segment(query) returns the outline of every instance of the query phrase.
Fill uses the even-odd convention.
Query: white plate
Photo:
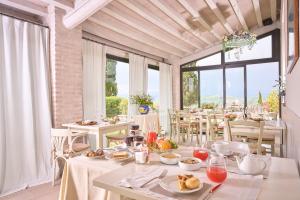
[[[94,160],[99,159],[104,159],[105,157],[105,155],[99,156],[89,157],[85,155],[83,156],[86,157],[86,158]]]
[[[175,175],[171,176],[167,176],[160,181],[160,183],[159,183],[162,188],[168,191],[173,193],[188,194],[196,192],[202,189],[203,187],[203,183],[200,183],[199,187],[195,189],[191,190],[187,190],[181,191],[179,190],[178,185],[177,176]]]
[[[109,159],[111,159],[117,162],[123,162],[128,160],[132,158],[133,156],[134,155],[130,152],[126,152],[128,153],[128,157],[126,158],[119,159],[115,158],[113,158],[113,153],[110,154],[106,157]]]

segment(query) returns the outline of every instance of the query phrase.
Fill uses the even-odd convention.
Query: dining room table
[[[263,136],[263,140],[266,139],[273,139],[274,137],[274,151],[273,155],[279,157],[286,157],[287,155],[287,133],[288,135],[287,128],[285,122],[281,119],[277,119],[279,120],[265,120],[264,132]],[[256,134],[256,132],[255,128],[252,128],[239,126],[239,128],[235,128],[236,131],[239,131],[239,135],[247,137],[254,137],[252,136]],[[225,141],[229,141],[229,134],[224,123],[220,125],[224,127],[224,139]]]
[[[63,173],[61,184],[59,200],[71,200],[75,199],[82,200],[92,200],[97,199],[110,200],[133,199],[150,200],[161,199],[172,200],[176,199],[197,200],[204,200],[211,189],[218,185],[207,178],[205,165],[200,170],[192,171],[187,171],[180,168],[176,165],[166,165],[160,162],[159,154],[151,152],[148,164],[136,164],[133,159],[126,162],[118,162],[108,159],[91,159],[84,156],[73,157],[68,160]],[[242,200],[245,199],[249,200],[253,199],[264,200],[272,199],[277,200],[285,199],[295,200],[300,199],[300,180],[297,165],[294,159],[272,157],[268,156],[268,166],[262,175],[253,176],[237,173],[236,168],[235,161],[231,160],[227,160],[227,178],[218,189],[212,193],[209,199],[214,200],[238,199]],[[146,177],[150,170],[167,170],[167,176],[182,174],[192,174],[200,178],[200,181],[207,186],[206,192],[198,192],[191,194],[174,194],[165,190],[159,185],[160,179],[156,179],[142,188],[129,188],[122,185],[122,181],[135,177],[138,173]],[[193,147],[189,146],[179,146],[179,149],[172,151],[180,154],[184,157],[189,157],[193,155]]]
[[[86,131],[87,134],[91,137],[95,137],[94,139],[90,139],[89,142],[90,142],[93,149],[106,147],[107,145],[106,137],[105,137],[107,133],[111,133],[113,132],[125,130],[126,133],[128,133],[130,125],[134,122],[130,120],[126,120],[124,121],[120,121],[116,123],[113,124],[108,122],[101,121],[94,125],[81,125],[76,122],[62,124],[62,127],[66,127],[68,129],[72,131]]]

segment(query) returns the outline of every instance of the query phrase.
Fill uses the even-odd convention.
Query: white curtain
[[[146,94],[147,92],[147,85],[148,79],[147,81],[148,73],[148,68],[147,61],[144,57],[134,54],[129,54],[129,95],[139,95]],[[128,109],[128,116],[130,117],[136,114],[137,114],[137,105],[129,103],[131,102],[129,100]]]
[[[84,119],[99,120],[100,117],[104,117],[106,115],[105,104],[105,84],[106,62],[106,47],[100,44],[86,40],[83,40],[83,91]]]
[[[172,108],[172,69],[170,65],[163,63],[159,63],[160,79],[160,90],[159,109],[160,119],[161,125],[164,130],[169,133],[170,129],[170,125],[169,121],[168,110]]]
[[[0,196],[22,189],[28,186],[35,185],[50,180],[51,169],[50,158],[50,133],[51,125],[50,98],[49,63],[48,54],[49,50],[48,41],[49,30],[43,27],[4,16],[0,14]]]

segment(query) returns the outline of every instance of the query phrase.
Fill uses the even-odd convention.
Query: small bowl
[[[178,161],[181,157],[181,155],[179,154],[168,152],[160,154],[160,161],[165,164],[172,165],[174,165],[178,163]],[[169,158],[163,156],[169,155],[171,154],[177,157],[173,158]]]
[[[180,159],[179,159],[178,163],[180,168],[184,170],[191,171],[197,170],[201,168],[202,164],[202,161],[200,159],[193,157],[184,157]],[[194,160],[198,162],[193,164],[191,164],[182,162],[186,160]]]

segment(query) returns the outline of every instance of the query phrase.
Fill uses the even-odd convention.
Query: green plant
[[[201,106],[202,109],[214,109],[218,106],[216,104],[212,103],[203,103]]]
[[[123,97],[119,106],[119,108],[121,112],[121,114],[126,115],[127,115],[128,111],[128,99],[124,98]]]
[[[260,91],[259,90],[258,101],[257,103],[260,105],[264,104],[263,103],[262,95]]]
[[[183,75],[183,103],[185,107],[190,107],[194,105],[198,106],[198,78],[196,73],[192,72],[184,72]]]
[[[106,81],[106,89],[105,87],[106,91],[106,96],[117,96],[118,93],[117,84],[116,82],[108,81]]]
[[[130,102],[133,104],[141,105],[145,105],[152,106],[153,104],[152,97],[149,95],[144,94],[142,95],[131,95],[130,98]]]
[[[274,90],[272,90],[268,96],[266,102],[267,102],[269,107],[269,111],[278,113],[279,111],[279,97],[278,92],[277,92]]]
[[[106,116],[109,117],[113,117],[117,115],[121,114],[120,105],[122,98],[115,96],[109,96],[111,97],[106,97]]]

